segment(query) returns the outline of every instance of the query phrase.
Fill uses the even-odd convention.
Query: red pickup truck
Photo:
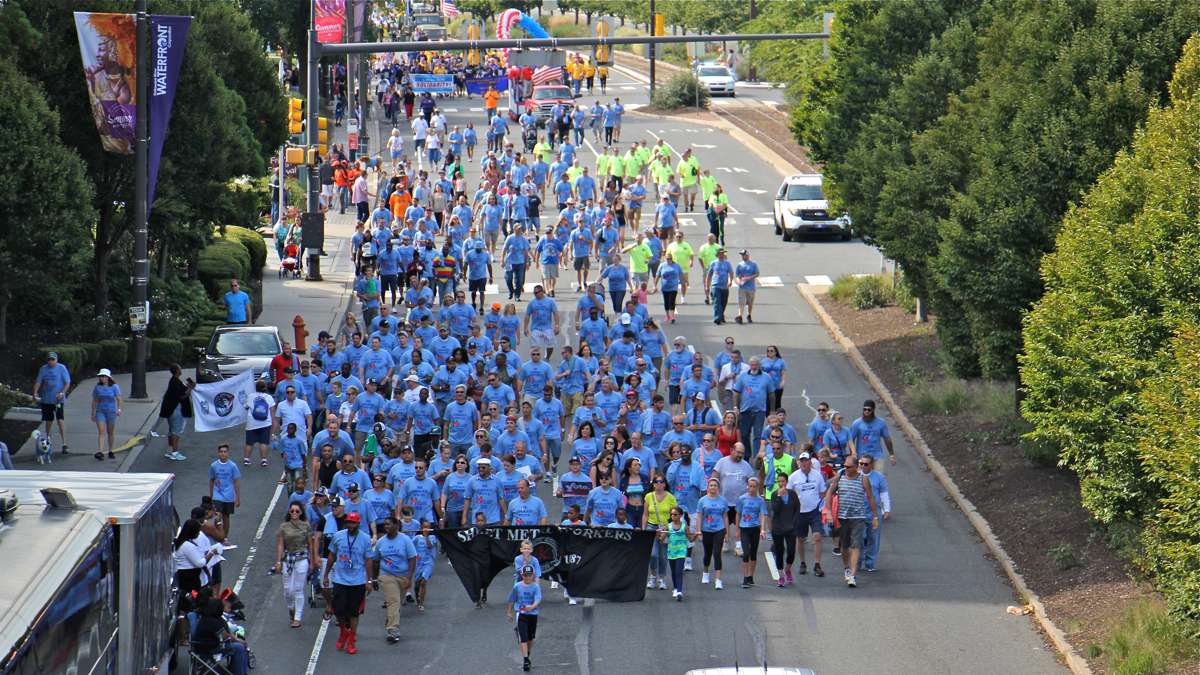
[[[514,112],[514,119],[524,112],[532,113],[541,122],[548,118],[553,107],[557,103],[573,109],[576,103],[568,86],[561,84],[547,84],[535,86],[530,97],[521,102]]]

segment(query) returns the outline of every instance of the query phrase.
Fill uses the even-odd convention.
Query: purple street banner
[[[159,166],[165,139],[167,135],[174,97],[183,60],[191,17],[184,16],[150,15],[150,63],[151,77],[148,116],[149,132],[147,214],[154,200]]]
[[[465,82],[466,88],[468,95],[481,95],[487,92],[489,86],[493,86],[497,92],[507,91],[508,87],[509,78],[501,76],[502,77],[468,78]]]
[[[133,154],[135,139],[136,97],[136,22],[133,14],[74,12],[86,83],[93,116],[104,150],[118,154]]]

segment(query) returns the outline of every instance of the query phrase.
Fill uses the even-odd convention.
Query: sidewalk
[[[264,307],[256,324],[277,326],[282,339],[295,343],[292,321],[297,314],[303,317],[309,334],[305,344],[309,346],[321,330],[331,331],[343,317],[351,298],[353,267],[350,260],[350,238],[355,230],[353,214],[338,215],[336,210],[327,215],[325,248],[329,255],[321,258],[323,282],[309,282],[302,279],[280,279],[277,273],[279,263],[273,243],[268,241],[268,262],[263,271],[263,289]],[[116,423],[115,446],[117,460],[96,461],[92,455],[97,449],[97,429],[90,417],[91,394],[95,376],[80,380],[65,406],[65,424],[71,455],[57,453],[60,443],[56,427],[51,435],[57,450],[51,465],[37,465],[32,439],[28,439],[12,459],[19,469],[111,471],[128,471],[149,441],[157,448],[165,447],[165,438],[147,439],[148,430],[157,418],[162,395],[170,378],[169,371],[160,370],[147,373],[148,399],[138,400],[122,399],[122,414]],[[125,396],[131,391],[131,374],[125,373],[114,376]],[[8,414],[25,419],[40,419],[14,410]],[[186,367],[184,376],[194,378],[194,367]]]

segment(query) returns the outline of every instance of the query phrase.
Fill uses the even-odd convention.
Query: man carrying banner
[[[536,634],[539,608],[542,600],[542,594],[533,566],[526,566],[521,569],[521,580],[515,584],[508,597],[509,605],[507,609],[508,620],[513,623],[515,614],[515,628],[523,659],[523,671],[527,672],[531,670],[531,651]]]

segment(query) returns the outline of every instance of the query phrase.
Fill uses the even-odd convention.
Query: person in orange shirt
[[[412,198],[406,189],[395,189],[389,199],[389,206],[395,219],[399,222],[403,221],[404,216],[412,202]]]
[[[489,123],[494,115],[497,114],[497,110],[500,96],[493,86],[489,85],[488,91],[484,94],[485,109],[487,120]]]
[[[354,177],[350,177],[350,171],[348,163],[343,160],[337,163],[334,174],[334,180],[338,195],[339,203],[339,213],[344,215],[350,200],[350,188]]]

